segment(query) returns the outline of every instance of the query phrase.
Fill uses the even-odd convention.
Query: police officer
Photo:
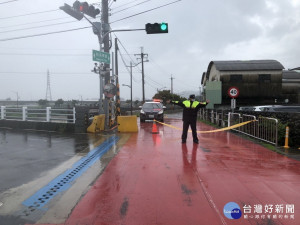
[[[194,96],[193,94],[189,96],[189,99],[182,102],[178,101],[170,101],[170,103],[180,106],[183,108],[183,119],[182,117],[183,122],[183,126],[182,139],[182,143],[186,143],[188,129],[190,125],[191,126],[193,138],[193,142],[197,144],[199,143],[199,140],[197,136],[196,124],[197,120],[197,114],[199,109],[206,106],[209,102],[209,100],[208,100],[204,102],[199,102],[195,100],[195,94]]]

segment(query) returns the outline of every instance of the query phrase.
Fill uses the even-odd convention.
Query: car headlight
[[[141,114],[145,114],[145,113],[142,109],[140,112]]]
[[[163,110],[162,110],[157,113],[159,114],[163,114]]]

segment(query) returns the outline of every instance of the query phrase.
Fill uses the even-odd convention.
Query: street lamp
[[[131,85],[122,84],[122,86],[126,86],[130,88],[131,90],[131,116],[133,112],[132,99],[132,82]]]

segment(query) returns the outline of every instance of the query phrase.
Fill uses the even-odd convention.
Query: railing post
[[[275,136],[276,134],[275,139],[275,147],[279,146],[278,145],[278,121],[276,118],[275,122],[276,120],[276,128],[275,133],[276,131]]]
[[[50,122],[51,116],[51,107],[46,107],[46,121],[49,122]]]
[[[75,123],[76,119],[75,115],[76,117],[76,111],[74,106],[73,109],[73,123]]]
[[[289,134],[289,128],[287,125],[286,130],[285,139],[285,143],[284,148],[289,148],[288,144]]]
[[[23,105],[22,110],[22,120],[25,121],[27,120],[27,107],[26,106],[24,107]]]
[[[1,119],[4,120],[5,118],[6,111],[6,107],[5,106],[1,106]]]

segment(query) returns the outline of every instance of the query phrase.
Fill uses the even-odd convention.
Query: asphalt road
[[[51,132],[42,132],[25,130],[21,131],[13,130],[5,128],[0,128],[0,225],[20,225],[38,222],[41,218],[46,219],[52,218],[54,222],[61,223],[59,222],[64,221],[76,203],[104,169],[112,158],[118,153],[118,146],[115,141],[121,142],[126,141],[127,135],[103,134],[73,134],[67,135]],[[49,210],[37,210],[53,199],[55,199],[54,204]],[[48,185],[55,185],[61,187],[54,190],[48,190]],[[42,191],[46,191],[41,196],[35,197]]]
[[[11,188],[27,183],[33,179],[40,176],[44,172],[49,170],[66,161],[78,153],[83,153],[89,147],[89,143],[93,141],[95,135],[84,134],[68,135],[63,135],[55,133],[30,131],[14,131],[7,129],[0,129],[0,193]]]

